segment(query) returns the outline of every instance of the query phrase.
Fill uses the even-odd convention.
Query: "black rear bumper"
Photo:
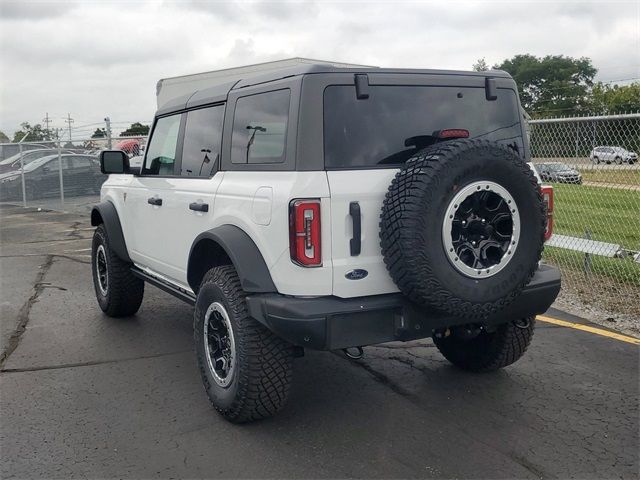
[[[249,314],[282,338],[296,345],[319,350],[330,350],[375,344],[398,340],[403,341],[430,337],[434,329],[470,323],[468,319],[460,318],[433,310],[427,310],[409,301],[401,293],[344,299],[333,296],[302,298],[269,293],[250,295],[247,299]],[[543,313],[548,309],[558,295],[561,283],[559,271],[554,267],[542,265],[519,297],[502,311],[482,321],[485,324],[498,324],[521,318]]]

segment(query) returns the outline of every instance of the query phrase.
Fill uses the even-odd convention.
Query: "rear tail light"
[[[549,240],[552,235],[553,231],[553,220],[554,198],[554,192],[552,186],[542,186],[541,190],[546,208],[547,216],[546,228],[544,238],[545,241]]]
[[[322,265],[321,249],[321,231],[320,208],[320,200],[316,199],[299,199],[293,200],[290,204],[290,252],[292,261],[297,264],[306,267],[314,267]]]
[[[436,132],[434,136],[440,139],[449,139],[464,138],[468,138],[470,135],[469,131],[465,129],[445,129]]]

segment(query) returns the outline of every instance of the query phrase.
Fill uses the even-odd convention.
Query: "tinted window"
[[[92,162],[90,158],[88,157],[69,157],[72,159],[73,163],[73,168],[81,168],[85,169],[91,167],[92,167]]]
[[[432,134],[438,130],[459,128],[469,130],[471,138],[485,138],[510,145],[522,155],[524,146],[516,95],[512,90],[499,89],[497,101],[486,101],[484,88],[431,87],[413,86],[369,86],[370,98],[357,101],[354,86],[330,86],[324,92],[324,139],[325,165],[329,168],[345,168],[395,165],[403,163],[418,150],[436,142]]]
[[[156,122],[148,148],[143,173],[147,175],[173,175],[176,155],[176,150],[181,116],[180,114],[159,118]]]
[[[223,120],[224,116],[224,105],[188,111],[185,129],[183,152],[181,159],[181,176],[201,176],[208,177],[217,170],[219,163]]]
[[[285,159],[285,149],[290,97],[290,90],[281,90],[239,98],[236,105],[232,139],[232,163],[282,163]]]

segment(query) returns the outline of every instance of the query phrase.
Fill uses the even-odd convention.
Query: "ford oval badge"
[[[350,280],[358,280],[363,279],[368,276],[368,271],[363,269],[355,269],[350,271],[345,274],[345,277]]]

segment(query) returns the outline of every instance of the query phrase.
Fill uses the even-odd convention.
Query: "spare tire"
[[[542,253],[546,220],[546,211],[537,181],[527,163],[509,148],[481,139],[443,142],[426,148],[407,161],[392,181],[383,203],[380,226],[381,247],[387,269],[400,291],[415,302],[461,317],[479,319],[494,313],[513,301],[535,273]]]

